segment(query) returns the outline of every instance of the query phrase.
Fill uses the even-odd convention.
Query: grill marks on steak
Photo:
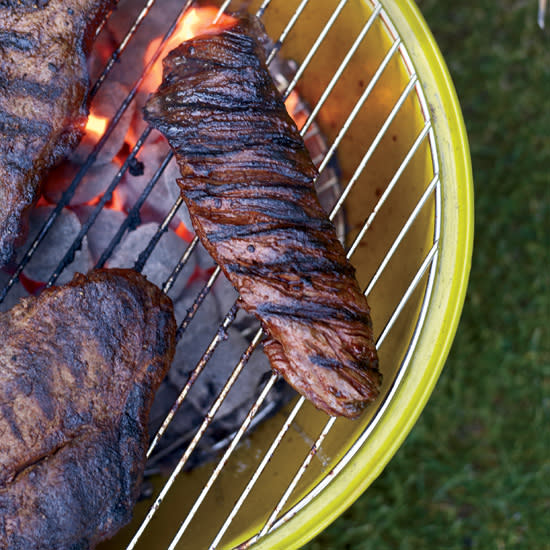
[[[49,169],[62,160],[77,145],[83,134],[87,116],[86,99],[88,88],[87,57],[98,26],[117,0],[41,0],[37,2],[0,0],[0,266],[10,260],[15,246],[23,230],[25,214],[37,198],[40,184]]]
[[[377,397],[381,381],[368,306],[332,224],[320,205],[314,189],[316,172],[295,124],[289,116],[266,68],[264,52],[257,38],[263,31],[255,18],[241,18],[235,26],[218,34],[201,36],[184,43],[169,54],[164,62],[163,84],[145,107],[145,118],[166,137],[175,151],[182,177],[178,181],[195,229],[205,246],[237,289],[244,307],[260,319],[268,335],[264,347],[273,367],[297,390],[329,414],[356,417],[366,404]]]
[[[144,468],[148,438],[146,427],[154,393],[167,372],[174,353],[176,326],[170,299],[142,276],[131,270],[96,270],[88,276],[78,275],[67,285],[46,290],[37,298],[27,298],[10,311],[0,315],[0,547],[15,550],[93,548],[97,542],[111,536],[128,521],[137,498]]]

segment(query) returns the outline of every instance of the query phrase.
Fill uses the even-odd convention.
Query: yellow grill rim
[[[317,535],[349,507],[379,475],[407,436],[427,402],[440,374],[454,338],[465,299],[473,247],[474,216],[472,171],[467,136],[457,96],[445,62],[432,34],[414,2],[410,0],[383,0],[382,4],[407,48],[423,88],[431,114],[439,156],[442,190],[442,224],[439,255],[434,287],[425,322],[413,357],[402,382],[384,415],[365,443],[349,463],[318,497],[314,499],[291,519],[255,544],[254,549],[274,549],[289,550],[299,548]]]

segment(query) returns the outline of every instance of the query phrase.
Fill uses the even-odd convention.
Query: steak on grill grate
[[[154,393],[167,372],[174,353],[176,328],[171,300],[142,276],[130,270],[97,270],[86,276],[77,274],[70,284],[46,290],[38,297],[24,299],[10,311],[0,315],[0,548],[15,550],[86,549],[111,536],[129,520],[139,493],[148,443],[147,424]]]
[[[289,115],[267,69],[263,49],[257,37],[263,33],[260,21],[242,17],[233,28],[219,33],[200,36],[184,43],[170,53],[165,60],[163,84],[146,105],[145,115],[150,124],[163,133],[175,151],[181,173],[179,184],[197,234],[238,291],[244,308],[259,317],[268,335],[264,347],[272,366],[296,389],[328,414],[354,417],[378,395],[381,382],[368,305],[359,287],[333,225],[320,205],[314,189],[314,180],[317,174],[298,131]]]
[[[0,8],[0,266],[9,261],[23,229],[25,215],[38,196],[40,184],[49,169],[59,162],[76,146],[83,134],[87,116],[86,99],[88,86],[87,57],[98,26],[117,0],[38,0],[34,2],[17,0],[1,0]]]

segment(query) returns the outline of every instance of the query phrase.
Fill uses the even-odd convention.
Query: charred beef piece
[[[268,336],[264,347],[273,368],[303,395],[328,414],[355,417],[366,404],[377,397],[381,381],[368,306],[332,224],[320,205],[314,189],[315,169],[294,123],[288,114],[265,65],[265,54],[256,36],[263,32],[257,19],[241,18],[234,27],[219,33],[201,36],[184,43],[170,53],[165,60],[163,84],[146,105],[145,116],[152,126],[164,134],[175,151],[182,177],[178,182],[198,236],[238,291],[244,308],[259,317]]]
[[[16,245],[24,233],[25,215],[38,196],[40,184],[49,169],[59,162],[77,145],[83,134],[87,115],[86,99],[88,88],[87,57],[98,26],[117,0],[40,0],[36,2],[16,0],[0,0],[0,266],[10,260]]]
[[[46,290],[37,298],[26,298],[10,311],[0,315],[0,548],[14,550],[84,550],[111,536],[128,521],[139,493],[148,441],[146,426],[154,393],[168,369],[174,352],[176,327],[170,299],[142,276],[130,270],[98,270],[87,276],[77,274],[70,284]]]

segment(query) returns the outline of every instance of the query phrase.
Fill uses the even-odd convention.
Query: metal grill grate
[[[426,314],[437,263],[440,228],[440,181],[435,139],[424,94],[406,49],[381,4],[376,0],[370,0],[371,11],[353,42],[327,81],[301,130],[302,137],[320,115],[369,33],[385,33],[389,47],[353,106],[339,127],[334,129],[334,137],[319,167],[321,174],[326,168],[392,63],[402,64],[406,76],[402,89],[351,173],[346,186],[330,212],[331,220],[346,206],[352,192],[361,182],[367,168],[407,102],[416,103],[424,122],[363,224],[354,228],[347,247],[347,255],[350,259],[359,251],[375,221],[419,151],[426,149],[433,177],[422,183],[422,194],[408,206],[408,211],[389,247],[377,263],[364,291],[369,298],[375,286],[391,267],[391,261],[427,205],[434,210],[428,224],[431,244],[401,292],[377,339],[378,349],[398,322],[410,299],[420,293],[414,326],[404,355],[388,383],[384,396],[371,412],[368,421],[346,450],[331,463],[330,473],[320,477],[312,487],[298,491],[300,483],[332,431],[337,420],[325,416],[317,436],[310,441],[310,449],[302,456],[295,456],[294,474],[279,491],[279,496],[268,503],[270,512],[266,514],[257,532],[248,535],[243,547],[248,547],[287,521],[314,499],[346,465],[375,428],[398,387],[413,354]],[[110,121],[104,134],[87,158],[64,194],[24,254],[0,293],[0,303],[16,285],[25,267],[34,255],[39,253],[39,246],[74,193],[143,83],[145,77],[174,29],[193,2],[187,0],[166,33],[155,54]],[[184,451],[179,461],[132,535],[127,549],[135,548],[184,468],[249,358],[262,340],[263,332],[259,328],[229,378]],[[249,473],[243,488],[229,508],[222,523],[209,533],[209,548],[213,550],[227,544],[225,537],[271,461],[277,458],[278,449],[305,405],[305,398],[299,397],[286,412],[280,429],[275,431],[270,444]],[[274,373],[266,382],[240,428],[232,437],[184,516],[169,548],[174,549],[187,533],[198,512],[231,459],[277,379]],[[151,133],[147,127],[125,159],[121,167],[48,280],[47,287],[55,284],[64,269],[70,264],[88,232]],[[236,302],[228,312],[151,443],[147,457],[154,456],[155,449],[193,385],[226,335],[227,330],[235,320],[238,306]],[[337,3],[301,61],[297,71],[284,93],[285,99],[307,75],[307,70],[346,8],[354,0],[342,0]],[[123,236],[134,228],[139,212],[173,156],[169,151],[98,261],[96,267],[104,266]],[[92,87],[91,96],[95,96],[155,3],[148,0]],[[175,203],[153,236],[136,259],[134,269],[141,271],[183,203],[181,197]],[[301,26],[309,0],[302,0],[283,26],[269,58],[269,62]],[[179,324],[178,338],[182,337],[220,274],[220,268],[216,267]],[[199,238],[194,237],[164,283],[163,291],[168,293],[196,250]],[[277,6],[278,0],[265,0],[256,12],[260,17]],[[230,8],[231,0],[226,0],[220,8],[219,14]]]

